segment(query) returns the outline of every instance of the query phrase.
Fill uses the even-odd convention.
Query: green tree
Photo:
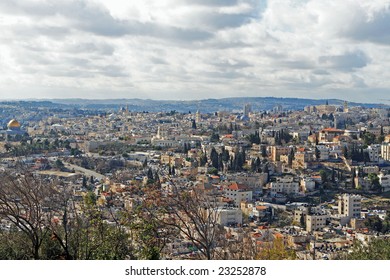
[[[216,132],[213,132],[210,138],[210,142],[215,142],[213,143],[219,142],[220,138],[219,134],[215,133]]]
[[[206,153],[202,153],[200,157],[200,166],[205,166],[205,165],[207,162],[207,157]]]
[[[346,258],[350,260],[390,260],[390,239],[374,238],[366,245],[359,241],[355,241],[352,248],[351,252],[347,254]]]
[[[365,225],[370,229],[378,232],[382,232],[383,226],[382,220],[376,215],[372,216],[369,216],[365,222]]]
[[[16,226],[11,226],[10,230],[0,230],[0,260],[28,260],[34,258],[31,254],[30,245],[30,241],[26,234],[19,230]]]
[[[349,159],[349,150],[347,146],[342,146],[342,153],[345,158]]]
[[[58,158],[55,162],[56,169],[57,168],[61,170],[65,169],[63,168],[65,167],[63,162],[59,159]]]
[[[364,132],[363,135],[363,140],[365,145],[370,145],[374,143],[375,143],[376,139],[376,136],[373,134],[369,132]]]
[[[210,161],[211,159],[212,166],[218,170],[219,167],[218,164],[219,163],[218,154],[215,149],[214,147],[213,147],[210,153]]]
[[[260,149],[261,155],[264,159],[265,158],[267,157],[267,150],[265,145],[261,145]]]
[[[328,179],[329,175],[327,171],[323,169],[322,168],[319,172],[319,174],[321,177],[321,179],[323,183],[327,183],[328,181]]]
[[[36,177],[32,174],[28,173],[21,175],[2,172],[0,184],[0,218],[5,219],[23,234],[29,242],[28,249],[33,259],[41,259],[40,251],[41,246],[49,231],[46,225],[46,213],[42,210],[49,205],[51,195],[52,185],[48,184],[44,184]]]
[[[12,145],[7,142],[7,143],[4,144],[4,147],[7,152],[11,151],[12,147]]]
[[[87,188],[87,180],[86,176],[83,176],[82,179],[82,186],[85,188]]]
[[[132,247],[129,241],[130,236],[122,225],[121,217],[118,217],[116,214],[109,210],[103,210],[98,207],[96,196],[93,192],[88,192],[84,198],[84,202],[82,205],[82,212],[83,214],[80,221],[80,229],[77,236],[78,242],[77,259],[94,260],[106,259],[107,260],[132,258]],[[112,224],[107,224],[105,216],[108,216],[115,222]]]
[[[376,173],[371,173],[368,175],[368,179],[370,183],[370,188],[377,191],[381,191],[382,189],[381,185],[380,184],[379,178]]]
[[[161,187],[161,183],[160,178],[157,171],[154,172],[154,177],[153,179],[156,185],[156,186],[160,188]]]
[[[222,150],[222,154],[221,152],[222,156],[222,161],[226,163],[227,162],[229,161],[230,155],[229,157],[229,153],[223,146]]]
[[[256,130],[254,134],[251,134],[246,137],[251,144],[260,144],[261,140],[260,139],[259,132],[257,131]]]
[[[377,138],[376,143],[381,144],[383,141],[384,143],[385,137],[384,135],[383,135],[379,135]]]
[[[134,249],[134,257],[138,259],[156,260],[161,258],[161,254],[167,243],[173,236],[177,236],[177,232],[175,229],[172,233],[172,228],[166,226],[163,219],[167,214],[165,205],[166,199],[161,196],[161,190],[154,188],[151,186],[147,186],[141,190],[144,194],[143,199],[139,202],[137,206],[125,213],[126,220],[125,225],[129,228],[131,242]]]
[[[171,169],[172,176],[173,175],[175,175],[176,174],[176,170],[174,164]]]
[[[292,260],[296,259],[296,254],[294,250],[288,248],[285,243],[283,239],[279,238],[275,238],[273,241],[264,243],[257,256],[256,259],[265,260]]]
[[[218,175],[218,169],[217,169],[214,167],[212,167],[208,172],[208,174],[217,175]]]
[[[86,193],[83,200],[84,201],[84,205],[87,207],[91,208],[95,206],[96,206],[97,198],[96,194],[94,192],[90,191]]]
[[[321,153],[317,146],[315,148],[315,156],[317,161],[319,161]]]

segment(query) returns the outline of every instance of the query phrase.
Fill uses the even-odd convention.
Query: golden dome
[[[10,128],[20,128],[21,125],[20,124],[17,120],[13,119],[8,123],[7,127]]]

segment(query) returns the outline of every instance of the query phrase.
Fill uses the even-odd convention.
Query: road
[[[88,169],[81,167],[77,165],[71,164],[64,162],[65,167],[71,170],[73,169],[76,171],[80,172],[84,174],[88,177],[94,176],[93,177],[100,181],[101,180],[105,178],[106,176]]]

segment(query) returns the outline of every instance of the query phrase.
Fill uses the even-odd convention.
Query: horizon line
[[[164,99],[142,98],[20,98],[4,99],[0,98],[0,102],[4,102],[35,101],[35,102],[44,101],[72,100],[89,101],[120,100],[127,100],[158,101],[193,102],[200,101],[213,100],[236,99],[257,99],[255,98],[264,99],[270,98],[277,99],[287,99],[310,100],[315,100],[319,101],[324,100],[324,101],[329,100],[345,101],[351,103],[364,104],[383,105],[390,106],[385,103],[372,103],[353,101],[343,99],[333,98],[313,98],[291,97],[286,97],[264,96],[242,96],[240,97],[234,96],[230,97],[211,98],[195,99]],[[383,100],[386,101],[390,101],[390,100]]]

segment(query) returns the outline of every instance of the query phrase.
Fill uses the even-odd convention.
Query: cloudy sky
[[[390,0],[176,0],[0,0],[0,99],[53,98],[120,98],[189,99],[217,98],[239,96],[270,96],[316,98],[338,98],[353,101],[390,103]]]

